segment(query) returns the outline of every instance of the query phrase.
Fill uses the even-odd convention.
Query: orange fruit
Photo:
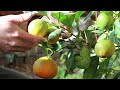
[[[57,64],[56,63],[52,58],[45,56],[43,57],[42,57],[36,60],[33,65],[33,73],[38,76],[42,78],[48,79],[52,79],[55,75],[56,76],[58,68],[57,69]]]

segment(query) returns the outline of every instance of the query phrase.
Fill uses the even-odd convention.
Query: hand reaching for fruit
[[[40,42],[44,41],[44,38],[39,36],[38,38],[38,36],[34,36],[30,34],[29,34],[19,27],[30,20],[36,13],[30,13],[32,12],[24,14],[16,15],[11,15],[1,16],[0,19],[1,23],[0,21],[0,51],[5,53],[12,52],[23,52],[29,49],[30,49],[36,45],[37,45],[38,42]]]

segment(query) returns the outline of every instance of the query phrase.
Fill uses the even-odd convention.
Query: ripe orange
[[[109,57],[113,55],[115,51],[115,46],[113,42],[109,40],[101,40],[97,42],[95,46],[95,52],[97,56],[104,58]]]
[[[42,78],[49,79],[54,78],[52,77],[56,76],[57,72],[58,69],[56,64],[54,60],[52,58],[45,56],[43,57],[42,57],[36,60],[33,65],[33,73],[38,76]]]

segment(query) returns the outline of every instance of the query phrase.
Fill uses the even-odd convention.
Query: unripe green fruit
[[[46,34],[48,30],[48,26],[46,21],[40,19],[36,19],[32,21],[31,21],[29,25],[28,26],[28,32],[33,35],[38,36],[45,36],[45,34]]]
[[[109,14],[104,13],[100,13],[97,19],[97,24],[99,28],[103,30],[106,29],[110,29],[112,27],[113,21],[113,17]]]
[[[101,40],[97,42],[95,46],[95,51],[96,55],[100,57],[105,58],[109,57],[113,55],[115,51],[115,47],[114,43],[109,40]]]

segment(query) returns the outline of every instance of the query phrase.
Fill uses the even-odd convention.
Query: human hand
[[[5,53],[14,52],[24,52],[29,49],[30,49],[35,46],[40,42],[44,42],[42,41],[46,40],[42,37],[34,36],[30,34],[27,33],[27,32],[20,28],[20,26],[24,23],[29,21],[36,13],[30,13],[32,12],[24,14],[16,15],[11,15],[1,16],[0,19],[0,51]]]

